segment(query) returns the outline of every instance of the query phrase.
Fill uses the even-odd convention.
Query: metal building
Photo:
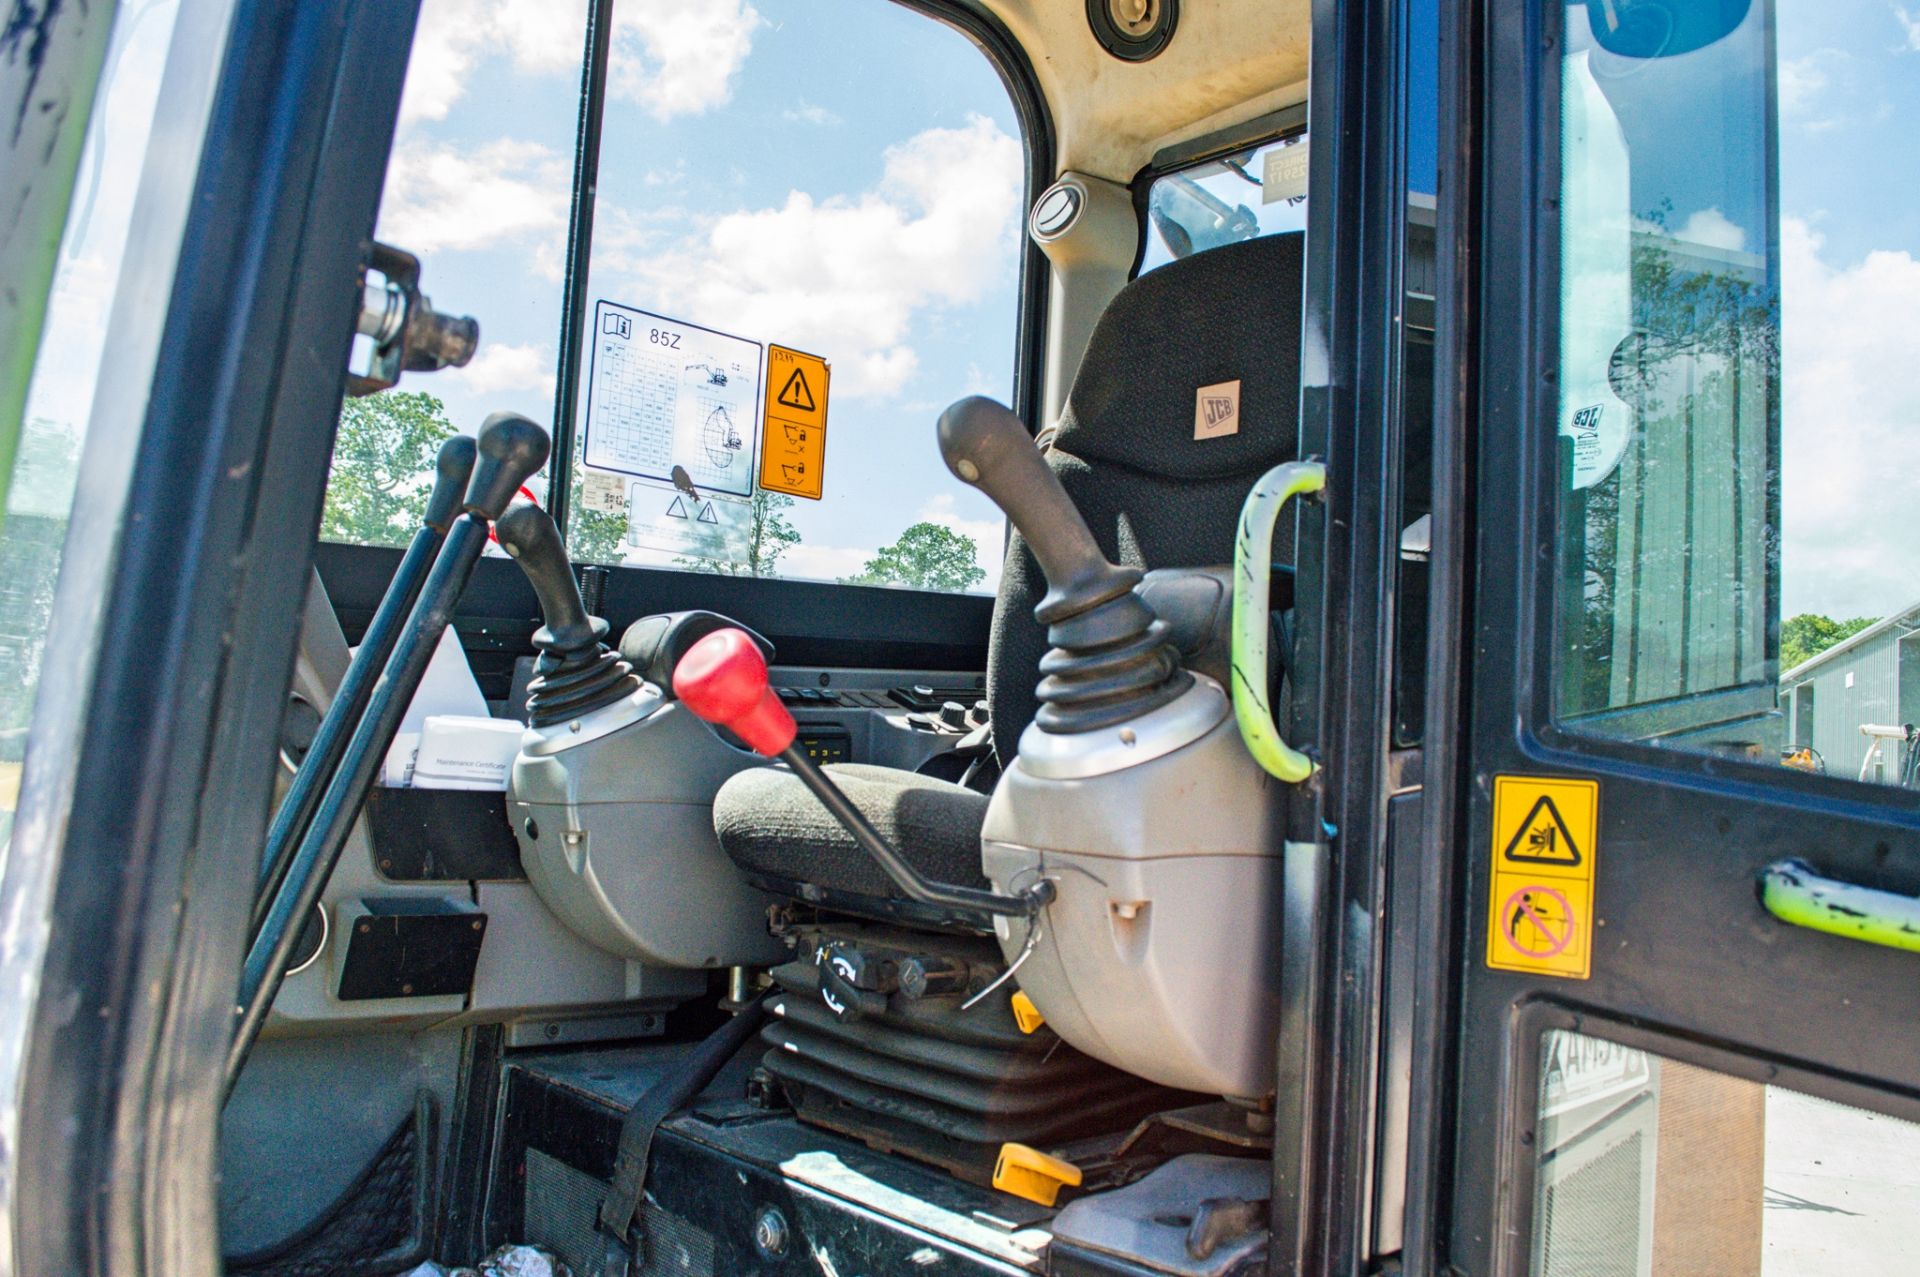
[[[1786,719],[1787,739],[1794,749],[1810,748],[1829,774],[1888,784],[1898,783],[1908,725],[1920,722],[1920,602],[1915,602],[1782,674],[1779,706]]]

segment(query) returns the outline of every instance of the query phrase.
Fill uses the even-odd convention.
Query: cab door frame
[[[365,260],[417,6],[410,0],[318,0],[292,7],[251,0],[182,0],[117,293],[56,600],[16,823],[0,881],[0,979],[12,996],[0,1041],[0,1271],[21,1274],[217,1274],[221,1268],[213,1202],[223,1067],[276,760],[269,748],[282,719]]]
[[[1313,5],[1308,134],[1313,151],[1309,180],[1300,454],[1327,464],[1326,493],[1299,517],[1287,731],[1321,767],[1295,790],[1288,820],[1282,935],[1281,998],[1271,1269],[1276,1274],[1362,1273],[1376,1269],[1376,1212],[1398,1209],[1400,1185],[1381,1191],[1407,1135],[1402,1116],[1385,1103],[1384,1045],[1396,1029],[1382,1014],[1389,974],[1388,884],[1391,861],[1416,849],[1393,846],[1389,799],[1417,788],[1418,751],[1392,750],[1404,452],[1403,343],[1407,205],[1407,0],[1319,0]]]
[[[1558,158],[1561,31],[1556,5],[1475,0],[1450,19],[1455,39],[1443,82],[1443,189],[1454,174],[1457,287],[1450,357],[1444,357],[1438,447],[1434,557],[1459,578],[1458,612],[1434,615],[1430,652],[1428,848],[1435,969],[1415,1059],[1417,1200],[1410,1204],[1405,1272],[1516,1276],[1530,1265],[1543,1032],[1570,1028],[1691,1065],[1920,1121],[1920,980],[1912,955],[1786,926],[1757,902],[1759,870],[1784,855],[1807,855],[1836,877],[1910,895],[1920,893],[1920,808],[1913,796],[1760,765],[1580,734],[1554,721],[1555,545],[1560,476],[1555,437],[1559,321]],[[1599,782],[1595,946],[1590,979],[1491,970],[1486,962],[1493,853],[1492,781],[1500,775],[1571,777]]]

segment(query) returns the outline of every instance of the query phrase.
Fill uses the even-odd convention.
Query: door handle
[[[1316,766],[1312,760],[1286,743],[1276,727],[1268,693],[1269,600],[1273,531],[1282,510],[1293,497],[1325,490],[1326,466],[1313,461],[1293,461],[1276,466],[1257,481],[1243,505],[1236,541],[1232,611],[1231,665],[1232,701],[1239,730],[1249,751],[1264,769],[1283,782],[1300,782],[1311,776]]]
[[[1906,896],[1822,876],[1804,860],[1789,857],[1769,864],[1761,873],[1760,896],[1763,906],[1775,917],[1789,924],[1872,944],[1920,953],[1920,897]]]

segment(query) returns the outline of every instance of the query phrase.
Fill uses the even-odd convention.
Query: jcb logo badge
[[[1221,437],[1236,434],[1239,428],[1240,381],[1236,380],[1202,387],[1197,390],[1194,432],[1195,440]]]

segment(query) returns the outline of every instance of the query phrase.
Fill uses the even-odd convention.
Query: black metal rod
[[[887,842],[837,785],[806,756],[796,740],[778,754],[865,851],[909,898],[926,904],[1015,917],[1032,917],[1055,897],[1053,882],[1041,877],[1018,895],[1002,895],[994,892],[933,882],[925,878]]]
[[[563,532],[572,525],[571,488],[574,471],[582,352],[593,337],[588,331],[588,289],[612,28],[614,0],[595,0],[589,9],[576,144],[576,160],[563,292],[564,307],[558,345],[552,465],[550,469],[546,508]]]
[[[225,1085],[229,1096],[289,967],[302,922],[320,898],[364,804],[369,789],[488,540],[488,523],[505,511],[521,485],[549,457],[550,439],[539,426],[513,413],[496,413],[483,423],[476,440],[477,456],[461,509],[465,512],[453,523],[351,737],[250,948],[241,978],[235,1034],[227,1058]]]
[[[469,481],[475,457],[475,444],[470,436],[456,436],[445,443],[439,453],[437,478],[422,521],[394,574],[326,710],[309,749],[294,774],[267,834],[262,880],[258,887],[249,938],[257,937],[272,902],[286,878],[296,850],[362,716],[374,686],[419,595]]]
[[[305,917],[318,900],[357,819],[373,779],[419,685],[487,541],[488,521],[466,514],[453,525],[346,749],[339,769],[321,799],[310,826],[293,857],[281,889],[273,897],[243,968],[236,1031],[227,1066],[227,1086],[231,1089],[285,975]]]

